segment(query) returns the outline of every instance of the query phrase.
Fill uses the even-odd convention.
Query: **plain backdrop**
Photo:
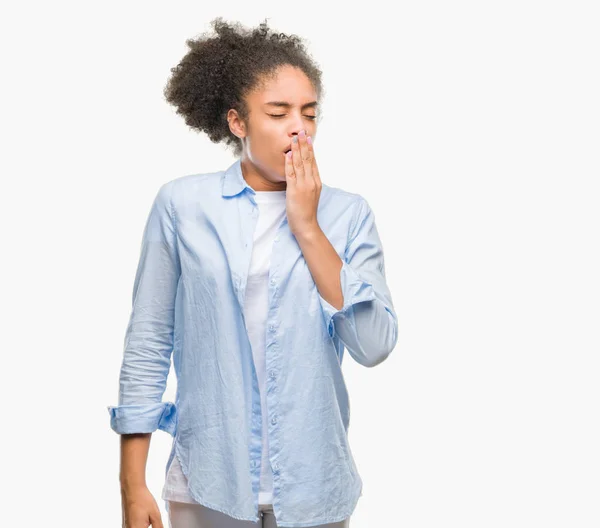
[[[599,133],[600,111],[600,19],[596,1],[428,1],[391,3],[257,2],[32,2],[8,4],[1,9],[2,231],[3,523],[9,526],[120,527],[119,436],[110,429],[107,405],[117,404],[119,371],[143,226],[156,192],[162,183],[183,175],[225,169],[235,160],[225,148],[190,130],[161,95],[171,71],[186,51],[185,40],[208,30],[217,15],[253,28],[266,18],[272,28],[302,36],[323,71],[326,94],[315,150],[323,182],[363,195],[374,210],[385,253],[387,277],[400,323],[398,344],[387,361],[369,370],[344,353],[343,369],[351,399],[350,443],[365,487],[351,521],[352,528],[518,528],[600,527],[600,362]],[[172,437],[160,430],[152,436],[146,479],[168,523],[160,493]],[[164,399],[174,401],[176,381],[172,369]]]

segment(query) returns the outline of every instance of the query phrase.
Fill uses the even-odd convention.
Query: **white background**
[[[350,442],[365,489],[351,520],[351,528],[502,528],[561,527],[596,528],[600,526],[599,321],[600,267],[599,228],[600,23],[596,1],[370,2],[360,4],[313,2],[21,2],[1,9],[1,78],[3,275],[3,518],[8,526],[120,527],[119,437],[110,428],[106,406],[117,404],[119,368],[143,226],[159,185],[181,175],[226,169],[234,159],[225,148],[190,130],[161,96],[170,72],[186,51],[185,40],[206,31],[216,15],[254,27],[265,18],[279,31],[301,35],[324,72],[324,112],[315,147],[323,182],[362,194],[374,209],[385,252],[387,277],[400,323],[399,343],[390,357],[374,369],[365,369],[345,353],[343,367],[351,399]],[[160,430],[151,437],[147,482],[168,522],[160,492],[172,437]],[[172,370],[164,400],[174,400],[176,379]]]

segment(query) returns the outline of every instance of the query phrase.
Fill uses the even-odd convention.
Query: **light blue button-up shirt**
[[[273,510],[279,527],[304,527],[341,521],[351,515],[362,492],[362,482],[348,442],[349,399],[341,367],[344,349],[360,364],[370,368],[382,362],[396,346],[399,325],[385,277],[383,250],[372,211],[363,196],[323,184],[317,211],[317,221],[343,262],[340,275],[344,307],[336,309],[320,295],[298,244],[284,216],[273,246],[268,286],[269,307],[266,329],[266,349],[268,430],[262,431],[260,393],[243,311],[243,303],[258,211],[253,190],[243,177],[239,158],[225,171],[180,176],[161,186],[152,205],[143,234],[140,257],[133,288],[132,309],[126,332],[120,373],[119,405],[109,407],[111,429],[120,434],[153,432],[160,428],[174,437],[165,475],[175,454],[188,481],[189,492],[195,501],[240,520],[259,521],[258,497],[261,471],[262,435],[268,435],[270,464],[273,476]],[[172,357],[177,380],[176,402],[162,402]]]

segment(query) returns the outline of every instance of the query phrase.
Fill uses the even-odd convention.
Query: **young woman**
[[[383,250],[371,208],[362,196],[321,183],[314,146],[322,99],[321,74],[298,37],[271,32],[265,22],[252,31],[216,19],[212,24],[217,34],[188,41],[189,51],[176,66],[164,94],[189,126],[232,148],[237,159],[227,170],[176,177],[161,186],[155,198],[144,231],[120,375],[119,406],[109,408],[112,428],[121,435],[121,483],[124,523],[127,528],[162,527],[158,505],[144,482],[151,433],[160,428],[174,436],[162,491],[172,528],[310,527],[346,527],[362,492],[362,482],[348,443],[349,399],[341,368],[344,349],[360,364],[370,368],[384,361],[397,343],[398,322],[385,277]],[[162,401],[172,357],[177,380],[176,403]]]

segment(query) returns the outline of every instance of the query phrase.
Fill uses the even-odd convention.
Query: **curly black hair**
[[[217,35],[204,34],[194,39],[185,40],[189,50],[176,67],[171,68],[172,74],[164,89],[164,95],[168,103],[173,104],[188,126],[200,132],[205,132],[213,143],[223,143],[232,149],[236,157],[242,153],[242,141],[230,131],[226,117],[229,110],[234,108],[244,122],[249,116],[245,96],[274,75],[279,67],[289,65],[299,68],[304,72],[313,85],[320,101],[324,92],[321,79],[322,72],[307,51],[302,39],[296,35],[273,32],[268,26],[266,20],[253,29],[246,29],[238,23],[229,24],[218,17],[210,23]]]

